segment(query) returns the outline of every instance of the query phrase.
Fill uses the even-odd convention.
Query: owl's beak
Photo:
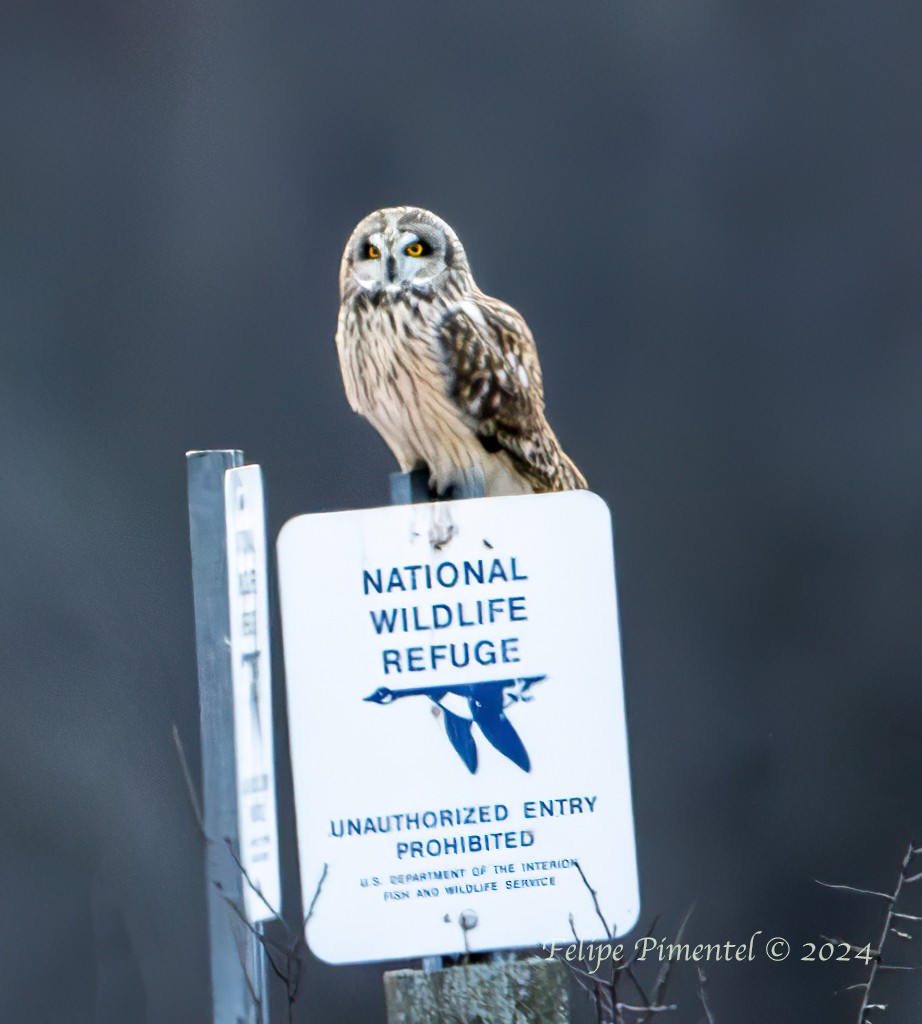
[[[393,255],[389,255],[386,264],[387,274],[389,282],[394,283],[396,279],[396,260]]]

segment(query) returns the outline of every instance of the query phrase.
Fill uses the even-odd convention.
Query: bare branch
[[[820,937],[825,941],[837,945],[843,945],[847,947],[849,951],[856,954],[863,953],[868,944],[865,946],[860,946],[850,943],[839,937],[825,935],[822,933]],[[880,955],[878,950],[869,950],[869,954],[872,958],[876,958]]]
[[[290,975],[288,981],[288,996],[289,1020],[292,1020],[292,1009],[300,984],[303,952],[306,948],[304,936],[306,927],[312,917],[323,886],[328,873],[328,864],[324,863],[322,871],[307,911],[302,921],[298,935],[293,937],[293,941],[288,956],[288,962],[290,969]]]
[[[595,978],[581,969],[571,964],[567,964],[573,974],[574,978],[581,988],[588,993],[592,993],[596,984]],[[585,976],[591,979],[592,985],[588,984],[584,979]]]
[[[846,885],[842,885],[827,883],[820,880],[815,880],[817,884],[831,889],[847,891],[854,893],[879,897],[892,902],[895,898],[893,894],[884,893]]]
[[[303,933],[313,914],[324,883],[328,873],[328,864],[324,863],[322,871],[314,892],[312,899],[302,923],[301,932]]]
[[[652,937],[658,923],[659,918],[655,917],[651,923],[647,931],[642,938],[635,943],[635,950],[631,957],[626,961],[624,967],[626,969],[632,966],[635,962],[640,951],[637,947],[644,939]]]
[[[193,780],[177,725],[173,723],[172,728],[173,740],[186,784],[188,797],[200,832],[206,842],[210,841],[205,828],[204,817]]]
[[[642,1001],[644,1005],[650,1006],[651,1002],[645,990],[636,976],[631,963],[626,963],[622,968],[625,976],[629,978]]]
[[[262,1001],[253,981],[249,974],[244,940],[238,929],[231,925],[237,949],[238,957],[245,982],[257,1014],[257,1024],[262,1024],[263,1017],[262,1008]],[[231,901],[222,893],[228,905],[236,909]],[[244,918],[244,923],[248,924]]]
[[[243,864],[234,847],[233,842],[230,837],[225,836],[224,841],[232,859],[240,871],[247,885],[257,896],[270,913],[273,919],[281,922],[287,933],[291,936],[291,929],[278,912],[267,900],[259,886],[254,882]]]
[[[591,886],[578,860],[574,860],[573,863],[577,870],[581,878],[583,883],[590,893],[596,913],[603,927],[606,937],[609,941],[613,941],[613,934],[607,922],[599,904],[597,891]]]
[[[672,961],[667,961],[658,973],[654,989],[653,1000],[651,1008],[662,1005],[672,968]],[[686,913],[675,936],[675,944],[681,943],[682,937],[694,910],[694,903]],[[641,1023],[649,1018],[643,1017]]]
[[[909,865],[915,856],[922,853],[922,849],[910,843],[901,861],[900,873],[893,892],[887,893],[850,886],[829,884],[818,880],[818,884],[828,888],[884,899],[888,904],[879,940],[871,958],[866,980],[849,986],[841,991],[863,990],[863,996],[858,1015],[858,1024],[871,1024],[867,1014],[873,1010],[885,1011],[887,1004],[871,1003],[871,995],[878,972],[891,971],[916,971],[915,967],[883,963],[884,946],[888,937],[892,935],[904,941],[912,941],[912,934],[894,926],[894,920],[909,921],[922,920],[919,916],[898,912],[896,907],[904,886],[922,879],[922,873],[908,874]],[[846,943],[850,951],[857,954],[863,953],[866,947],[870,953],[870,946],[859,948],[850,943]],[[825,937],[829,941],[837,941]]]
[[[698,983],[697,992],[699,1000],[706,1014],[707,1024],[716,1024],[716,1021],[709,1006],[706,993],[706,976],[704,970],[699,966],[697,971],[698,975]]]
[[[270,954],[269,945],[263,935],[247,918],[239,906],[223,890],[219,884],[215,883],[227,905],[247,931],[262,945],[269,963],[274,973],[283,981],[287,982],[287,978]]]

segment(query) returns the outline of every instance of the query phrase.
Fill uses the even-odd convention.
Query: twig
[[[613,956],[610,976],[602,978],[567,961],[569,967],[579,985],[593,997],[598,1024],[624,1024],[624,1013],[641,1015],[636,1024],[642,1024],[655,1014],[676,1010],[676,1005],[664,1003],[664,999],[672,964],[668,961],[660,971],[656,979],[652,999],[647,993],[637,977],[634,970],[639,952],[636,942],[634,952],[625,962],[619,963]],[[578,861],[574,862],[581,879],[591,896],[596,914],[602,924],[610,947],[615,942],[616,926],[609,926],[599,902],[597,892],[590,883]],[[618,998],[619,984],[622,974],[630,980],[641,1000],[639,1005]],[[694,908],[687,911],[675,938],[676,943],[680,942]],[[576,942],[580,942],[572,912],[569,916],[570,931]],[[654,920],[644,938],[649,938],[655,930],[658,918]]]
[[[256,893],[275,921],[280,921],[290,941],[284,946],[273,940],[250,922],[237,902],[229,897],[217,881],[215,885],[225,903],[236,918],[261,946],[272,972],[285,984],[288,1000],[288,1022],[292,1024],[294,1003],[300,980],[302,954],[304,947],[303,933],[314,907],[327,870],[326,865],[299,935],[294,935],[291,928],[278,911],[269,903],[259,887],[250,876],[237,853],[231,838],[224,836],[224,844],[247,886]],[[188,797],[200,833],[206,844],[213,844],[214,838],[208,835],[201,806],[177,726],[173,724],[172,735],[186,786]],[[234,927],[232,922],[232,930],[244,979],[257,1013],[257,1024],[264,1020],[263,1000],[268,993],[258,994],[250,973],[239,927]]]
[[[863,953],[866,947],[860,947],[855,944],[850,943],[840,938],[825,935],[821,933],[821,938],[834,945],[843,945],[847,947],[849,951],[855,954]],[[869,951],[871,957],[877,957],[880,955],[879,950]],[[865,944],[867,945],[869,949],[869,944]]]
[[[306,948],[305,939],[305,929],[312,917],[328,873],[328,863],[324,863],[322,871],[307,911],[302,921],[300,929],[291,946],[288,957],[288,965],[290,969],[290,976],[287,983],[288,1008],[289,1024],[293,1018],[293,1006],[299,989],[303,962],[303,954]]]
[[[324,863],[320,878],[315,889],[312,899],[302,923],[302,934],[312,916],[324,883],[328,873],[328,864]]]
[[[232,859],[240,871],[249,888],[255,893],[271,915],[272,919],[280,921],[287,933],[291,937],[291,930],[278,911],[268,902],[261,889],[252,879],[237,853],[230,837],[225,836],[224,841]]]
[[[879,973],[886,971],[917,971],[918,967],[883,963],[884,947],[889,936],[893,935],[905,941],[912,941],[911,934],[894,926],[894,920],[919,922],[922,917],[897,911],[896,907],[904,886],[922,880],[922,872],[909,875],[908,870],[913,858],[922,852],[922,848],[910,843],[901,861],[900,872],[893,893],[888,893],[851,886],[831,884],[817,880],[824,887],[882,899],[888,904],[881,933],[876,948],[860,947],[850,943],[844,943],[852,953],[863,953],[865,948],[871,953],[867,980],[850,985],[840,991],[852,991],[863,990],[862,1002],[858,1013],[857,1024],[872,1024],[867,1014],[871,1011],[886,1009],[886,1004],[872,1002],[872,991]],[[826,940],[832,942],[842,941],[823,936]]]
[[[878,955],[874,957],[870,968],[867,984],[858,1017],[859,1024],[865,1021],[865,1015],[868,1010],[880,1008],[879,1004],[870,1004],[871,991],[882,961],[883,949],[887,936],[890,930],[895,905],[900,895],[903,886],[907,881],[906,872],[914,853],[914,847],[911,842],[901,864],[900,874],[890,901],[881,935],[877,945]]]
[[[706,1014],[707,1024],[716,1024],[716,1021],[708,1003],[706,991],[706,976],[703,968],[699,966],[697,971],[698,975],[698,983],[697,992],[699,1000]]]
[[[183,744],[175,722],[172,726],[172,735],[185,781],[189,800],[200,832],[206,843],[210,841],[205,828],[204,817],[186,757]]]
[[[591,886],[578,860],[574,860],[573,863],[577,870],[585,886],[588,890],[591,896],[596,913],[605,931],[605,936],[609,941],[613,941],[613,935],[599,904],[597,891]]]
[[[215,883],[225,903],[248,932],[262,945],[269,963],[274,973],[283,981],[287,980],[285,974],[272,958],[269,949],[270,944],[265,937],[247,918],[236,902],[225,893],[219,883]],[[277,949],[277,951],[285,952],[286,951]]]
[[[827,883],[817,879],[816,883],[827,888],[838,890],[848,891],[857,894],[875,896],[893,902],[894,898],[893,894],[884,893],[876,891],[859,888],[853,886]]]
[[[662,1005],[672,968],[672,961],[668,959],[658,974],[654,989],[652,1007]],[[688,910],[680,925],[675,938],[675,944],[680,944],[685,930],[694,910],[694,903]],[[641,1019],[641,1024],[649,1018],[645,1017]]]
[[[610,976],[607,980],[577,968],[568,961],[568,965],[578,980],[580,974],[591,982],[591,993],[596,1013],[596,1017],[598,1024],[609,1024],[614,1017],[613,1024],[624,1024],[617,993],[618,973],[618,966],[613,960]],[[598,914],[608,934],[608,927],[598,903],[596,893],[590,885],[578,863],[574,861],[584,884],[590,892]],[[582,942],[576,930],[574,916],[572,911],[568,916],[571,933],[577,943]],[[587,988],[581,981],[582,988]]]
[[[230,925],[237,949],[238,957],[245,982],[257,1015],[256,1024],[262,1024],[263,1019],[262,1006],[262,1001],[253,981],[250,976],[246,956],[245,946],[242,937],[237,929]],[[224,897],[226,901],[235,911],[237,909],[231,901]],[[248,924],[244,918],[244,923]]]

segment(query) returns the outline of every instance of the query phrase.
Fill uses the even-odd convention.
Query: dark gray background
[[[197,708],[183,451],[237,445],[265,467],[273,533],[293,513],[383,503],[391,455],[344,401],[333,342],[340,249],[356,221],[374,207],[408,201],[435,209],[459,230],[481,287],[523,310],[540,345],[551,420],[568,450],[614,510],[644,916],[669,935],[692,902],[695,941],[744,941],[756,928],[800,943],[824,932],[876,940],[877,905],[817,888],[814,877],[880,888],[893,883],[905,845],[920,829],[922,420],[920,124],[922,9],[915,0],[780,2],[625,0],[330,3],[224,0],[36,1],[5,6],[0,43],[2,233],[0,275],[3,602],[0,707],[3,929],[0,974],[4,1019],[48,1024],[204,1022],[208,1003],[201,854],[169,735],[175,721],[197,757]],[[845,964],[717,965],[708,986],[719,1022],[853,1021],[855,996],[832,993],[861,974]],[[299,1020],[383,1020],[380,969],[310,965]],[[898,1006],[920,998],[917,981],[894,983],[890,1024],[909,1021]],[[677,1021],[699,1020],[686,972]]]

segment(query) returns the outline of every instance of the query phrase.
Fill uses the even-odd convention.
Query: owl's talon
[[[429,534],[430,545],[436,550],[441,550],[448,545],[457,533],[457,528],[452,522],[445,523],[434,523],[431,528]]]

